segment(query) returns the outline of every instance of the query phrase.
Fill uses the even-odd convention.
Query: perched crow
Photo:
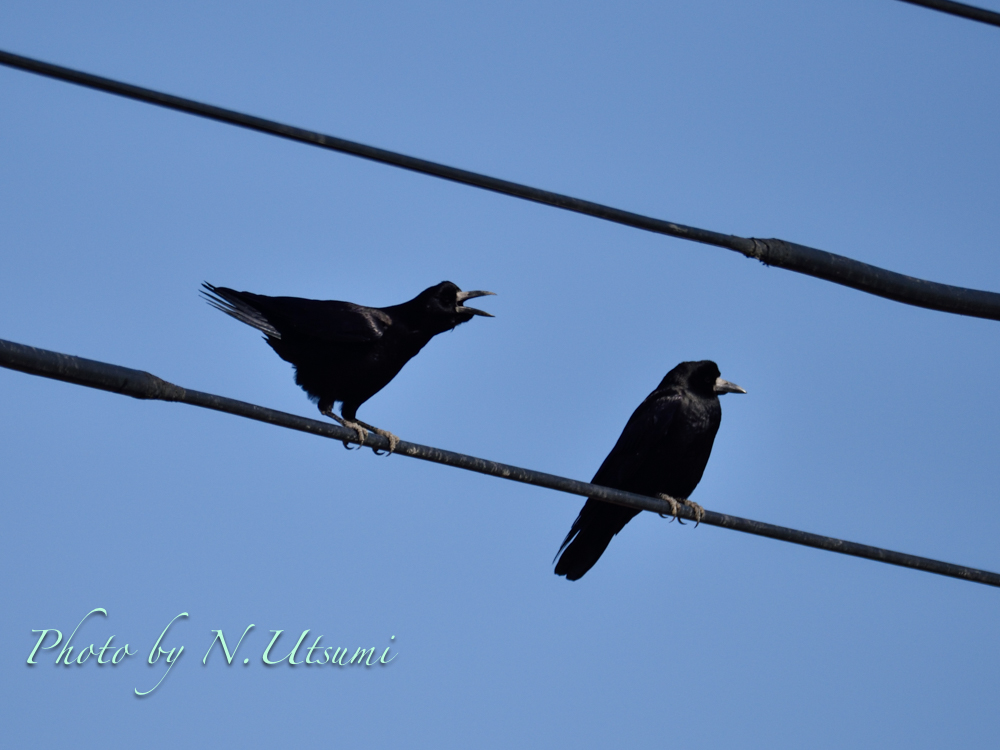
[[[263,332],[267,342],[281,358],[293,364],[296,381],[318,405],[321,413],[356,431],[363,445],[368,429],[389,439],[391,453],[399,442],[397,436],[356,419],[356,411],[361,405],[390,382],[408,361],[436,335],[471,320],[474,315],[494,317],[488,313],[462,304],[465,300],[495,293],[483,291],[462,292],[454,283],[446,281],[423,291],[409,302],[382,308],[373,308],[342,301],[321,301],[291,297],[274,297],[233,290],[204,283],[202,293],[208,302],[223,312]],[[341,417],[332,412],[335,402],[341,402]]]
[[[676,498],[693,508],[699,520],[704,511],[699,505],[687,500],[699,482],[708,461],[721,419],[721,409],[718,395],[726,393],[747,393],[744,389],[721,378],[717,365],[713,361],[682,362],[668,373],[657,387],[633,413],[616,444],[592,480],[594,484],[649,496],[660,496],[671,504],[675,516],[678,509]],[[581,578],[598,560],[613,537],[640,511],[589,498],[583,507],[559,550],[555,573],[573,581]]]

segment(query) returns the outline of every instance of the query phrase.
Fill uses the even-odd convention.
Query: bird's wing
[[[593,478],[591,483],[612,488],[630,490],[629,483],[637,474],[661,436],[667,433],[680,405],[679,395],[653,392],[633,413],[617,442]],[[588,498],[557,553],[557,558],[565,551],[556,568],[556,574],[566,575],[572,580],[578,579],[597,561],[610,541],[638,511],[633,509]]]
[[[617,442],[602,464],[593,478],[592,483],[613,488],[626,489],[630,479],[634,477],[642,465],[646,461],[659,438],[667,433],[680,405],[680,397],[675,394],[664,394],[655,391],[638,407],[630,418]]]
[[[391,316],[381,310],[339,301],[322,301],[291,297],[273,297],[206,285],[204,295],[212,305],[233,317],[260,330],[270,337],[279,339],[290,336],[339,343],[363,343],[380,339],[392,322]]]
[[[374,341],[382,337],[392,322],[392,318],[379,309],[366,307],[347,302],[335,301],[321,301],[290,297],[267,298],[258,307],[284,334],[338,343],[361,343]]]

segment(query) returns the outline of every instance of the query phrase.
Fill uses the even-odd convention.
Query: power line
[[[186,389],[163,380],[147,372],[0,340],[0,366],[23,372],[142,399],[179,402],[227,413],[340,441],[359,443],[356,432],[334,424],[306,418],[212,394]],[[839,553],[993,586],[1000,587],[1000,574],[787,528],[706,510],[701,523]],[[585,497],[590,497],[633,508],[671,515],[670,503],[658,498],[648,497],[410,442],[400,441],[396,450],[398,454]],[[388,450],[389,440],[371,432],[364,445],[382,450]],[[682,504],[679,510],[682,517],[694,520],[694,512]]]
[[[988,24],[1000,27],[1000,13],[995,12],[949,0],[901,0],[901,1]]]
[[[954,286],[914,278],[821,250],[778,239],[745,238],[687,226],[409,156],[109,79],[6,52],[0,51],[0,64],[144,102],[425,174],[664,235],[730,249],[768,265],[808,275],[902,303],[961,315],[1000,320],[1000,294]]]

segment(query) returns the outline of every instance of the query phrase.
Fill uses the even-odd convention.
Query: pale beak
[[[461,291],[456,294],[458,305],[455,310],[460,313],[468,313],[488,317],[494,317],[492,314],[475,308],[464,306],[461,303],[469,299],[484,296],[496,295],[495,293],[487,291]]]
[[[745,394],[748,392],[741,387],[731,382],[725,380],[720,377],[715,381],[714,392],[719,394],[732,393],[738,393]]]

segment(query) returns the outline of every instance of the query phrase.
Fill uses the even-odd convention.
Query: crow
[[[355,414],[361,405],[388,384],[399,372],[435,335],[452,329],[477,315],[493,317],[490,313],[462,304],[469,299],[495,293],[484,291],[463,292],[453,282],[445,281],[425,290],[408,302],[383,308],[374,308],[341,301],[323,301],[291,297],[274,297],[238,291],[203,283],[202,295],[213,306],[234,318],[263,332],[267,342],[280,357],[294,365],[296,382],[318,406],[321,413],[356,431],[363,446],[369,430],[388,438],[392,453],[398,443],[396,435],[358,420]],[[335,402],[341,402],[341,416],[332,412]]]
[[[679,509],[677,500],[691,507],[699,521],[704,512],[701,506],[688,500],[703,475],[721,419],[720,393],[747,393],[741,387],[722,379],[716,363],[707,361],[682,362],[669,372],[657,387],[633,413],[616,444],[592,479],[593,484],[649,496],[657,496],[669,502],[676,517]],[[557,553],[556,574],[577,581],[597,562],[612,539],[640,511],[590,498],[583,507]]]

